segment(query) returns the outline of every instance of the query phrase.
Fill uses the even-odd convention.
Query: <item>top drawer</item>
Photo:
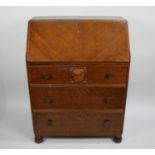
[[[111,84],[118,83],[116,84],[122,83],[126,83],[127,81],[128,66],[126,65],[120,65],[116,64],[116,65],[112,64],[114,65],[107,64],[109,65],[101,64],[92,64],[88,65],[36,65],[28,66],[28,72],[29,80],[30,84],[75,84],[79,83],[84,84]]]

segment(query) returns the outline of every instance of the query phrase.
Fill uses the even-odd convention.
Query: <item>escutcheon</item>
[[[70,70],[70,79],[71,83],[86,83],[87,79],[86,76],[87,72],[86,67],[72,67]]]

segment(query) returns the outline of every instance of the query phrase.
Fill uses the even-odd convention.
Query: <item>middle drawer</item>
[[[86,86],[88,87],[78,86],[75,87],[71,86],[57,86],[41,87],[37,86],[39,87],[31,87],[31,99],[32,105],[34,109],[85,109],[99,109],[122,108],[124,107],[125,99],[125,87],[104,87]]]

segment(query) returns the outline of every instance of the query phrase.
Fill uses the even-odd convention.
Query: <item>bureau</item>
[[[128,26],[127,22],[124,18],[118,17],[52,17],[37,17],[31,19],[28,23],[27,48],[26,55],[27,72],[31,106],[34,133],[35,135],[35,142],[39,143],[42,142],[44,137],[55,136],[72,136],[79,137],[83,136],[88,137],[112,137],[115,142],[121,142],[123,129],[128,82],[128,78],[130,61],[130,55],[128,31]]]

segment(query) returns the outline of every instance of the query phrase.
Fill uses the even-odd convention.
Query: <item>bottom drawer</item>
[[[34,130],[36,135],[47,136],[107,136],[120,135],[122,131],[123,114],[123,110],[107,111],[99,111],[93,110],[89,111],[63,110],[58,110],[60,111],[54,110],[52,110],[44,112],[45,111],[35,111],[33,112],[34,122]]]

